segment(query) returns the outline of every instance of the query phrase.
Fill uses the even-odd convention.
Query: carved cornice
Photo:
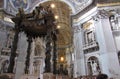
[[[91,4],[90,4],[82,9],[83,10],[79,11],[80,12],[74,15],[72,15],[72,18],[75,19],[81,16],[87,12],[89,11],[96,6],[96,0],[92,0]]]
[[[99,10],[97,14],[98,17],[102,19],[107,18],[109,18],[110,15],[108,11],[104,10]]]
[[[119,2],[115,2],[105,3],[98,3],[97,6],[100,7],[113,6],[117,6],[118,5],[119,7],[120,3],[120,0]]]
[[[105,19],[106,17],[106,19],[110,17],[112,15],[113,15],[117,17],[119,17],[120,13],[120,9],[116,8],[117,9],[113,9],[109,8],[110,9],[106,9],[98,10],[97,14],[94,16],[93,15],[93,20],[98,21],[100,19]]]
[[[82,10],[90,5],[91,5],[94,0],[81,0],[83,1],[79,0],[70,0],[71,4],[74,6],[76,13],[74,14],[77,14],[82,11]]]

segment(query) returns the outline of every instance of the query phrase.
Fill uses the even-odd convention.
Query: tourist
[[[96,79],[108,79],[108,76],[105,74],[99,74]]]

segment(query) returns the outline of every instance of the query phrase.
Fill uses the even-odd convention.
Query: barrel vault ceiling
[[[44,6],[49,5],[53,5],[56,7],[52,8],[52,10],[55,16],[56,20],[56,25],[59,31],[59,33],[57,35],[57,47],[59,50],[57,51],[61,53],[61,55],[65,55],[63,54],[65,53],[67,48],[69,48],[72,44],[72,34],[73,36],[72,31],[70,20],[71,9],[70,8],[67,4],[66,6],[66,3],[59,1],[49,1],[42,4],[43,6],[46,5]],[[57,19],[56,17],[57,15]]]

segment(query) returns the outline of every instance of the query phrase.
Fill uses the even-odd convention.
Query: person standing
[[[108,75],[106,74],[99,74],[96,79],[108,79]]]

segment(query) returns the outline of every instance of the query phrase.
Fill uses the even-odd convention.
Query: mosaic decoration
[[[41,2],[42,1],[46,1],[44,0],[31,0],[31,3],[37,2],[37,1]]]
[[[76,14],[86,7],[90,5],[93,1],[94,0],[62,0],[64,2],[68,2],[69,3],[73,5],[71,6],[73,6],[75,10],[75,14]],[[33,8],[32,7],[40,2],[42,3],[43,2],[50,1],[48,0],[34,0],[36,1],[32,0],[31,1],[31,6],[29,7]],[[58,0],[58,1],[62,1],[60,0]]]
[[[13,13],[11,14],[16,14],[16,13],[19,7],[20,9],[21,7],[24,8],[25,11],[29,13],[29,11],[30,11],[36,6],[34,5],[38,5],[38,3],[43,3],[48,1],[50,0],[8,0],[10,1],[6,1],[6,8],[7,12],[11,13],[9,14]],[[93,1],[94,0],[62,0],[64,2],[68,2],[65,4],[69,4],[70,3],[74,8],[75,13],[73,14],[77,14],[78,13],[86,7],[90,5]],[[61,0],[57,0],[60,1],[61,1]]]
[[[22,8],[26,9],[28,6],[29,0],[10,0],[11,3],[13,7],[17,9],[22,7]]]
[[[85,1],[83,0],[72,0],[75,4],[80,5]]]
[[[81,10],[90,5],[93,1],[94,0],[69,0],[74,7],[76,11],[76,13],[80,12]]]

